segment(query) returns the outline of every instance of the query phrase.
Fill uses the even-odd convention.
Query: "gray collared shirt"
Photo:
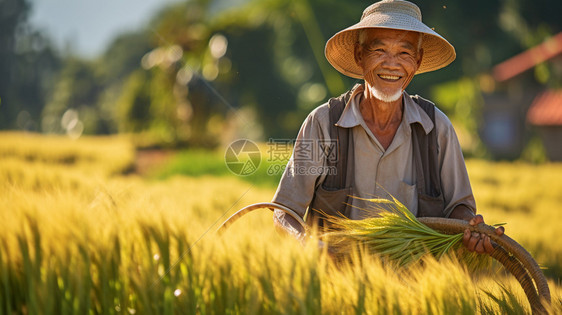
[[[402,120],[389,147],[385,150],[367,126],[361,114],[359,106],[363,92],[363,85],[355,89],[338,122],[338,126],[352,129],[354,145],[354,174],[353,191],[356,198],[352,198],[352,211],[350,217],[355,220],[364,217],[366,212],[361,210],[369,207],[370,203],[361,198],[382,198],[389,199],[393,196],[407,207],[413,214],[417,213],[418,206],[415,171],[413,165],[413,152],[410,124],[420,122],[427,134],[434,128],[434,124],[426,113],[404,91],[403,98],[404,109]],[[272,201],[284,205],[304,216],[313,197],[315,189],[324,181],[326,170],[326,159],[322,153],[321,144],[329,143],[329,109],[326,103],[313,110],[305,120],[298,134],[293,152]],[[445,202],[444,217],[448,217],[456,206],[462,204],[475,211],[475,203],[459,142],[452,125],[446,115],[436,108],[435,114],[438,142],[438,152],[442,189]],[[308,147],[306,154],[299,151]]]

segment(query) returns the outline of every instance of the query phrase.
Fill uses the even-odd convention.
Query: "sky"
[[[73,52],[86,57],[94,57],[102,53],[115,36],[122,32],[139,29],[145,26],[153,15],[161,8],[168,3],[176,2],[179,0],[31,0],[32,10],[29,20],[34,26],[45,31],[53,40],[58,47],[62,48],[69,44]]]

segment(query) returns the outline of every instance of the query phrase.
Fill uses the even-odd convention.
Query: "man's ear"
[[[357,65],[362,68],[363,57],[362,56],[363,52],[362,47],[358,42],[355,43],[354,52],[354,58]]]

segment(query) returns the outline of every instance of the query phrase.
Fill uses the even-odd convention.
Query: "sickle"
[[[504,266],[518,281],[524,290],[532,309],[533,314],[547,314],[543,301],[550,304],[551,300],[550,292],[547,281],[535,260],[532,257],[524,248],[511,238],[504,234],[499,237],[495,232],[495,228],[491,226],[481,223],[476,226],[472,226],[466,221],[455,219],[428,217],[417,218],[420,222],[437,231],[447,234],[456,234],[463,233],[465,229],[487,235],[495,242],[494,250],[490,255]],[[256,203],[243,208],[227,219],[218,229],[217,233],[221,234],[233,223],[245,214],[258,209],[265,208],[282,210],[301,224],[306,231],[308,231],[308,227],[302,218],[294,211],[282,205],[274,203]]]
[[[297,221],[300,225],[304,227],[305,231],[309,230],[307,226],[301,216],[291,209],[282,205],[274,203],[270,203],[264,202],[266,203],[258,203],[247,206],[238,211],[231,216],[221,225],[217,231],[217,233],[221,234],[233,223],[241,217],[246,214],[255,210],[263,208],[268,208],[271,210],[276,209],[284,211],[285,213],[289,215]]]

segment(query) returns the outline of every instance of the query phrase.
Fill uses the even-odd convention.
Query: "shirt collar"
[[[410,124],[419,123],[424,129],[427,135],[434,127],[434,123],[425,111],[404,91],[403,95],[403,99],[405,111],[404,110],[403,118],[407,124],[412,125]]]
[[[351,96],[346,104],[341,116],[336,125],[337,126],[345,128],[351,128],[361,124],[364,120],[360,112],[359,104],[363,96],[364,88],[363,84],[359,85],[358,83],[352,90]]]
[[[350,128],[364,124],[364,121],[359,108],[360,103],[363,96],[364,89],[364,85],[362,84],[355,87],[352,91],[351,97],[346,105],[342,114],[336,125],[337,126],[345,128]],[[427,134],[434,128],[434,124],[425,111],[404,91],[402,96],[404,105],[403,122],[409,125],[416,123],[421,124]]]

